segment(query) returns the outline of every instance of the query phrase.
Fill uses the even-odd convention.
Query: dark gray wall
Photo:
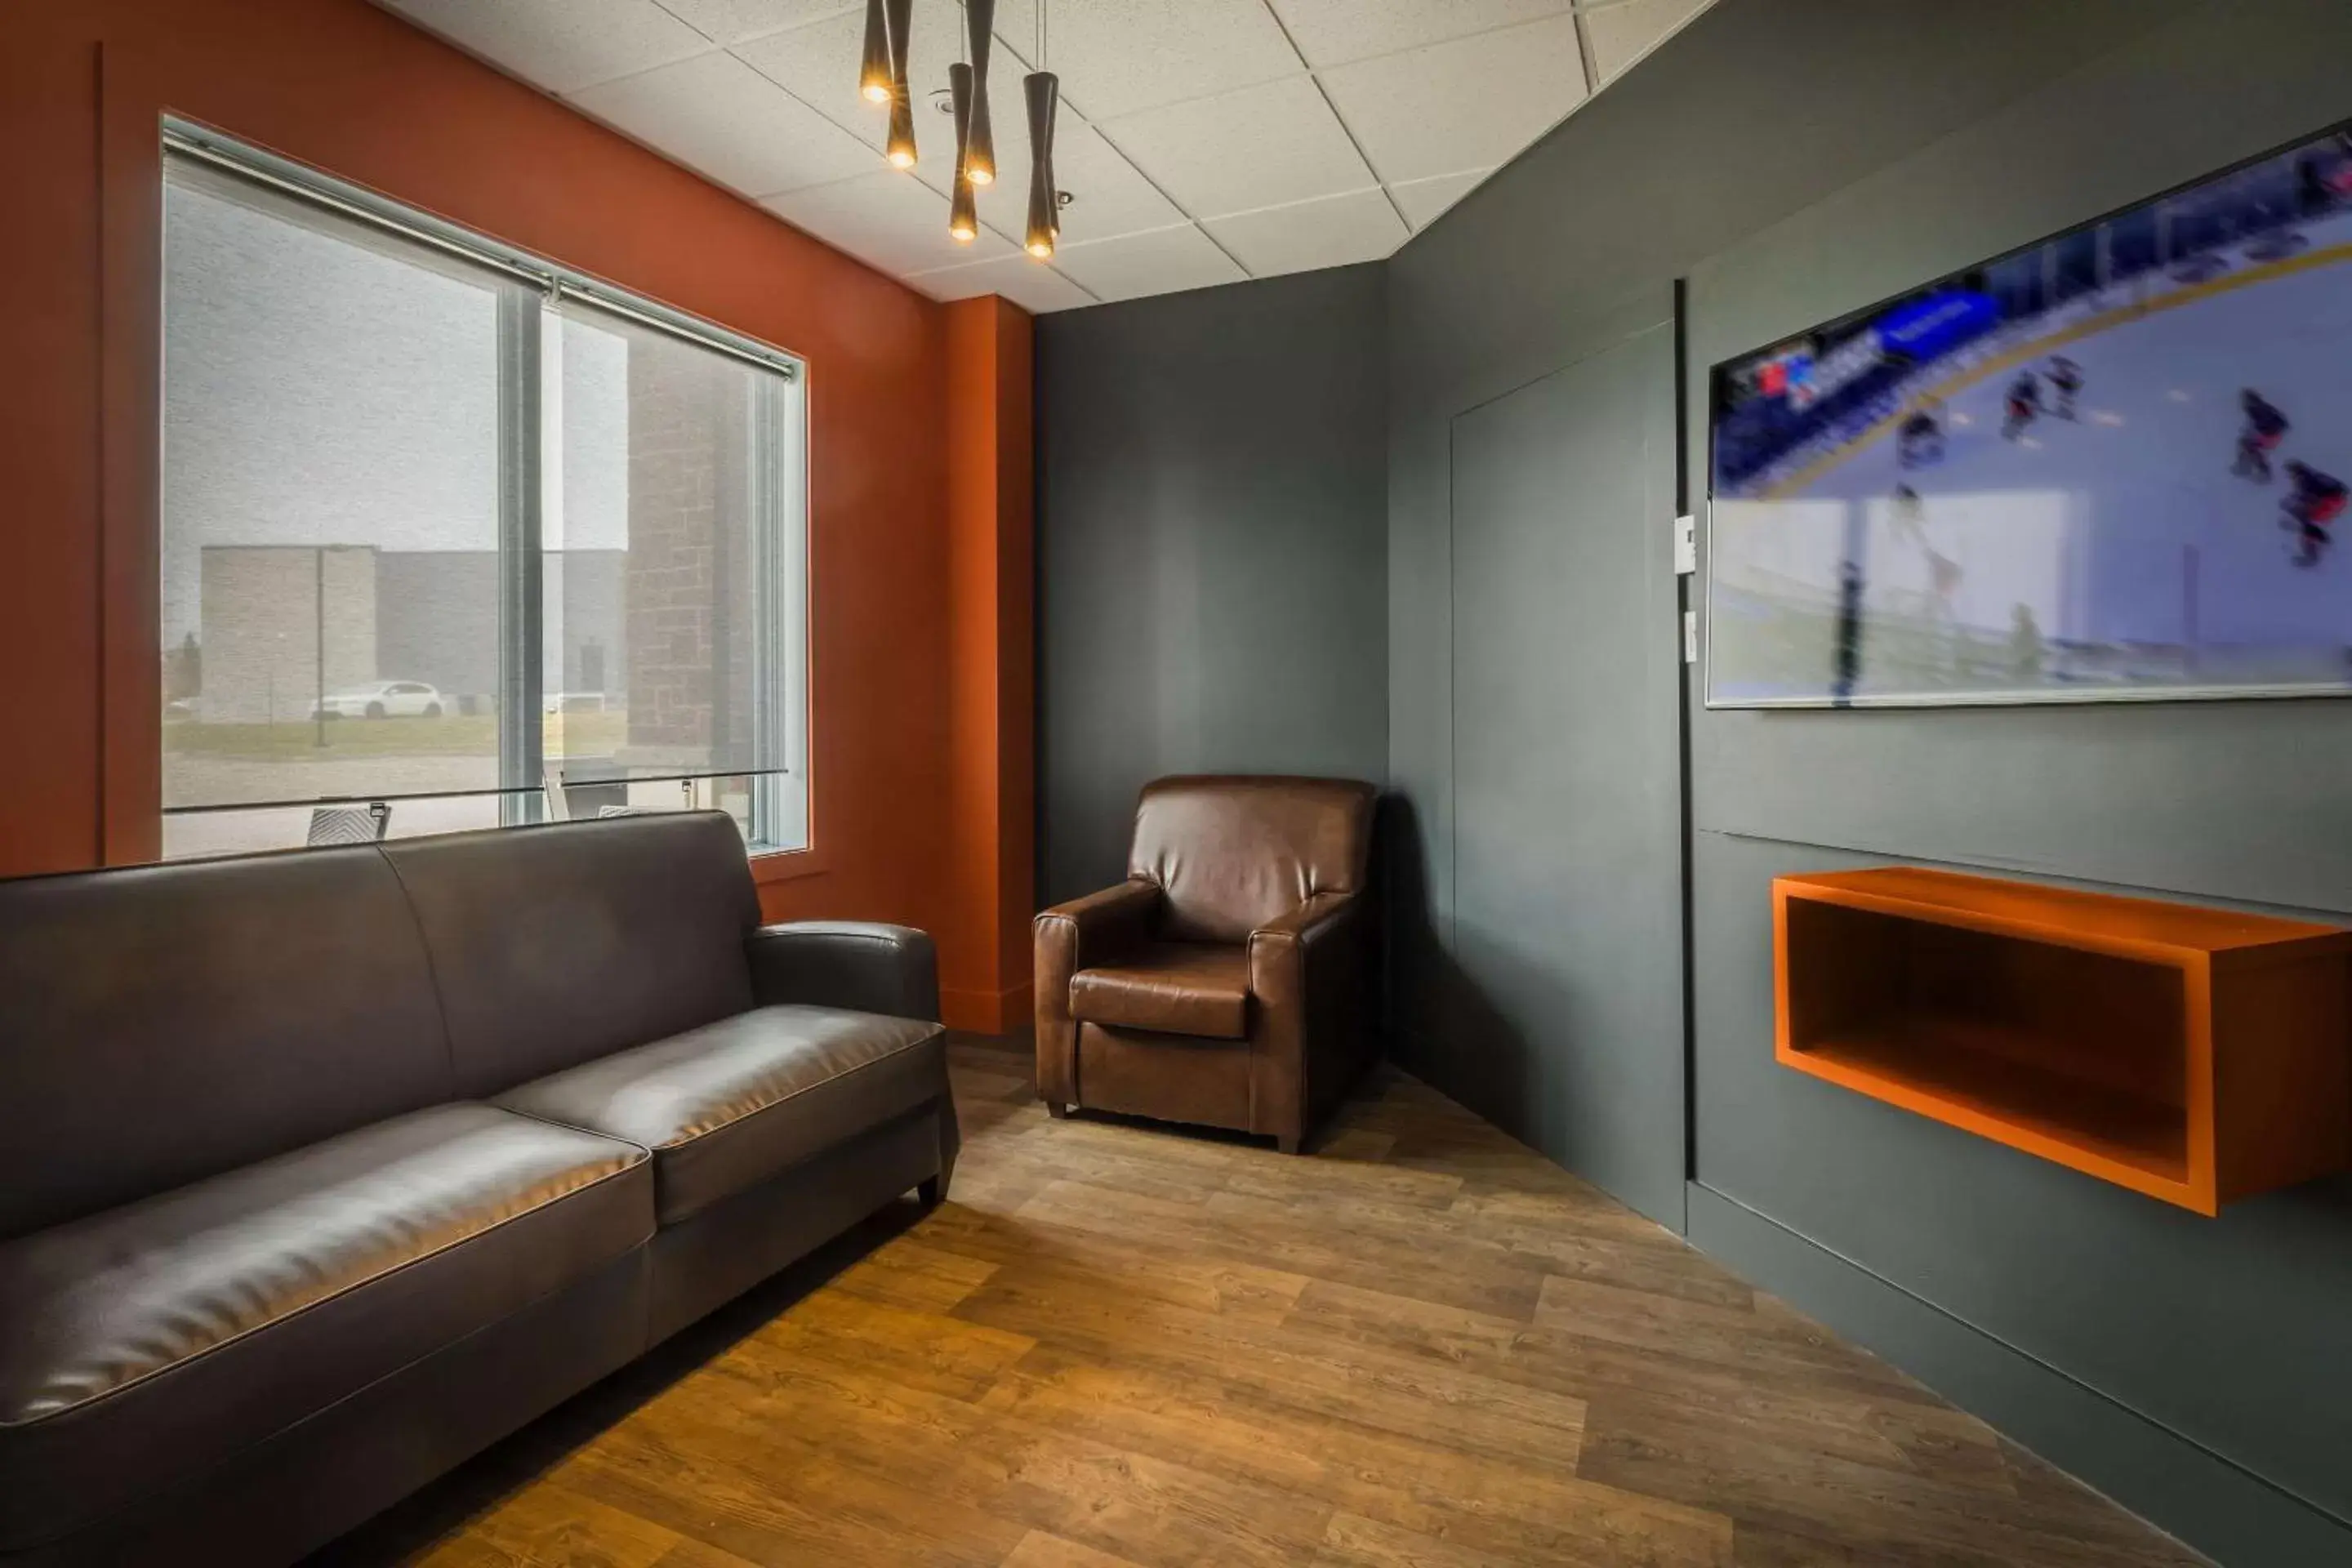
[[[1150,778],[1177,772],[1270,772],[1381,779],[1386,768],[1386,534],[1382,269],[1371,264],[1049,315],[1036,323],[1040,469],[1040,900],[1050,904],[1121,878],[1136,793]]]
[[[1451,551],[1454,599],[1476,612],[1455,619],[1452,648],[1453,894],[1443,951],[1454,1005],[1443,1039],[1445,1082],[1460,1097],[1645,1213],[1680,1228],[1684,1215],[1681,896],[1669,869],[1679,863],[1676,590],[1666,530],[1675,500],[1675,342],[1670,294],[1663,291],[1616,342],[1571,365],[1456,416],[1451,431]]]
[[[1920,860],[2352,917],[2352,704],[2231,704],[2028,710],[1773,714],[1692,710],[1694,1048],[1687,1227],[1694,1239],[2230,1564],[2352,1562],[2352,1182],[2318,1183],[2200,1219],[1772,1066],[1768,880],[1780,870]],[[1399,1049],[1437,1083],[1477,1086],[1451,1045],[1480,1022],[1449,946],[1468,865],[1460,626],[1485,614],[1460,567],[1450,442],[1462,412],[1586,357],[1674,277],[1688,279],[1689,463],[1703,474],[1705,366],[2352,114],[2352,6],[2335,0],[1727,0],[1409,246],[1390,266],[1390,777],[1411,808],[1397,847],[1412,875],[1396,938]],[[1620,1136],[1680,1142],[1684,1131],[1636,1097]],[[1679,1015],[1656,1020],[1657,1050],[1679,1050]],[[1575,1152],[1521,1116],[1549,1152]]]

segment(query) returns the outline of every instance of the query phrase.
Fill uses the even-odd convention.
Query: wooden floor
[[[954,1051],[968,1144],[948,1205],[929,1215],[897,1215],[733,1307],[323,1555],[337,1564],[607,1564],[616,1568],[732,1568],[742,1563],[926,1563],[1041,1568],[1303,1563],[1351,1568],[1470,1568],[1506,1563],[1805,1568],[1835,1563],[2096,1567],[2202,1561],[1410,1079],[1386,1074],[1305,1159],[1240,1141],[1082,1118],[1053,1122],[1030,1094],[1026,1058],[969,1041]]]

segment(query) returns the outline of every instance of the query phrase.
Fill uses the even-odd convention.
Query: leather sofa
[[[761,923],[740,835],[726,816],[704,812],[518,829],[0,882],[0,1563],[285,1563],[366,1518],[911,1189],[937,1203],[958,1152],[929,940],[903,927]]]
[[[1145,787],[1138,805],[1125,882],[1044,911],[1034,919],[1036,1065],[1040,1096],[1056,1117],[1077,1106],[1271,1135],[1284,1152],[1297,1152],[1308,1131],[1337,1104],[1376,1054],[1371,1005],[1379,938],[1368,869],[1376,792],[1370,784],[1344,780],[1258,776],[1166,777]]]

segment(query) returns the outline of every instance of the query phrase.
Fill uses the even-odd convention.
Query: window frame
[[[549,417],[562,418],[546,405],[544,337],[568,300],[761,370],[747,408],[754,591],[759,631],[752,659],[756,769],[663,774],[694,787],[741,777],[751,795],[746,850],[781,868],[786,856],[814,864],[815,833],[810,758],[814,697],[814,553],[813,425],[807,362],[799,355],[173,115],[162,117],[162,164],[186,158],[507,277],[499,304],[499,800],[502,826],[544,819],[549,773],[543,753],[544,511]],[[179,810],[279,810],[320,800]]]

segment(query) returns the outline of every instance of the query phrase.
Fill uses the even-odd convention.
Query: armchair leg
[[[927,1211],[937,1208],[943,1200],[945,1187],[942,1176],[935,1175],[922,1181],[917,1187],[919,1201],[922,1208]]]
[[[1297,1155],[1301,1151],[1302,1138],[1297,1133],[1278,1135],[1276,1140],[1278,1152],[1286,1155]]]
[[[1071,1109],[1067,1104],[1055,1100],[1048,1100],[1047,1107],[1049,1116],[1055,1120],[1065,1120],[1068,1118]]]

